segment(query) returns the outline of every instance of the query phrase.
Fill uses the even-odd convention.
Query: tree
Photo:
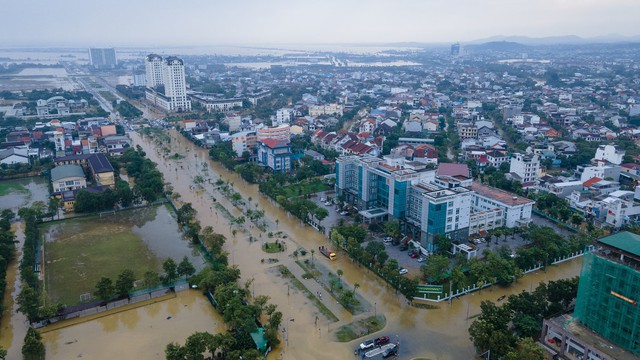
[[[132,270],[124,270],[119,274],[115,284],[115,290],[118,295],[122,297],[127,296],[130,291],[134,288],[135,276]]]
[[[397,221],[389,221],[384,224],[383,228],[386,234],[387,234],[391,237],[397,240],[400,236],[401,234],[399,224]]]
[[[534,340],[530,337],[520,339],[517,343],[514,350],[508,352],[504,360],[538,360],[544,358],[544,352],[541,346]]]
[[[436,234],[434,238],[434,242],[436,246],[437,250],[438,253],[443,254],[444,254],[451,250],[452,242],[450,238],[445,235],[440,234]]]
[[[106,277],[101,277],[101,278],[96,285],[96,295],[99,299],[104,300],[108,300],[112,297],[114,292],[114,288],[113,283],[111,279]]]
[[[167,258],[163,263],[163,265],[162,265],[165,275],[164,279],[164,283],[167,284],[171,283],[177,279],[178,277],[177,266],[174,260],[170,258]]]
[[[7,350],[6,350],[0,346],[0,360],[5,360],[7,355]]]
[[[344,273],[344,271],[340,269],[339,268],[336,272],[337,275],[339,280],[340,280],[340,279]]]
[[[35,319],[38,315],[38,311],[40,303],[38,293],[32,287],[27,284],[23,283],[21,291],[18,296],[16,300],[18,305],[18,311],[24,314],[30,319]]]
[[[360,284],[356,282],[354,285],[353,294],[355,298],[356,289],[357,290],[360,286]]]
[[[473,322],[469,328],[470,337],[475,347],[478,352],[484,352],[490,349],[492,358],[499,358],[505,356],[512,348],[515,342],[515,338],[508,327],[511,317],[510,311],[506,306],[502,307],[496,306],[492,301],[482,301],[481,306],[481,315]]]
[[[182,260],[178,265],[177,270],[178,275],[180,276],[184,276],[185,278],[186,279],[194,274],[195,274],[195,270],[194,266],[190,263],[189,259],[185,255]]]
[[[420,269],[426,279],[432,279],[432,281],[439,283],[447,277],[447,271],[449,267],[450,262],[447,257],[442,255],[437,254],[428,257],[426,263],[421,266]]]
[[[45,358],[46,350],[44,345],[42,342],[42,338],[39,332],[34,329],[30,327],[27,331],[22,348],[23,360],[44,360]]]
[[[314,259],[315,249],[311,249],[310,251],[312,256],[312,263],[314,263]]]
[[[158,273],[154,271],[146,271],[143,276],[143,286],[146,288],[151,288],[157,286],[161,284],[161,281],[160,277]]]

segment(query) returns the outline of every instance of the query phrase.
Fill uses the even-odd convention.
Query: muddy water
[[[232,183],[235,190],[242,194],[244,199],[252,198],[252,202],[265,211],[265,218],[271,229],[283,230],[290,235],[289,241],[296,243],[295,247],[289,246],[290,251],[298,246],[311,249],[328,242],[323,236],[309,227],[301,225],[299,221],[285,212],[276,204],[258,192],[257,186],[247,184],[237,174],[229,172],[220,165],[208,160],[207,151],[196,147],[173,130],[171,136],[171,153],[177,152],[187,156],[178,163],[163,160],[153,149],[150,141],[133,136],[161,168],[170,169],[171,177],[167,178],[182,195],[183,200],[197,203],[203,226],[212,222],[218,226],[217,231],[224,233],[230,238],[227,249],[231,254],[230,259],[239,266],[245,279],[255,278],[256,293],[269,295],[284,313],[284,318],[296,318],[290,325],[298,330],[289,332],[289,345],[285,347],[285,358],[322,358],[333,355],[349,356],[355,344],[345,344],[332,343],[328,354],[326,330],[336,329],[338,324],[330,324],[326,321],[315,327],[315,307],[294,302],[282,291],[282,287],[272,287],[273,281],[257,260],[264,256],[259,249],[258,243],[249,244],[243,240],[233,239],[228,233],[228,227],[220,223],[220,219],[206,214],[207,199],[187,190],[189,178],[186,174],[200,172],[203,162],[208,164],[209,174],[213,179],[219,178]],[[395,296],[378,277],[359,267],[345,256],[340,256],[337,261],[329,262],[322,258],[318,259],[334,270],[343,269],[344,278],[349,284],[360,283],[359,291],[376,307],[370,311],[385,314],[389,322],[383,333],[397,333],[404,344],[402,349],[414,355],[427,355],[435,359],[459,359],[472,357],[473,349],[467,333],[468,323],[466,319],[468,309],[470,316],[478,312],[481,300],[495,300],[501,295],[527,290],[540,281],[578,275],[580,268],[580,260],[569,262],[540,273],[528,275],[517,284],[505,290],[497,288],[489,290],[454,301],[453,305],[442,304],[440,310],[428,311],[408,307],[404,298]],[[351,316],[345,312],[338,315],[342,323],[351,321]],[[290,261],[285,255],[279,255],[284,263]]]
[[[21,288],[21,282],[18,268],[22,254],[21,249],[24,242],[24,233],[21,224],[17,224],[19,225],[14,227],[17,242],[16,246],[17,250],[15,258],[9,265],[7,272],[6,281],[7,285],[3,301],[5,308],[0,324],[0,345],[8,351],[7,359],[17,359],[21,358],[21,348],[23,339],[28,327],[28,321],[25,316],[17,312],[18,305],[13,302],[20,292]]]
[[[0,197],[0,209],[11,209],[15,212],[22,207],[28,206],[35,201],[42,201],[48,204],[48,198],[49,194],[47,181],[45,177],[30,177],[21,179],[7,180],[1,181],[4,183],[18,184],[24,187],[24,191],[15,191]]]
[[[257,186],[247,184],[235,174],[228,172],[218,164],[209,161],[206,150],[198,148],[172,130],[169,154],[178,153],[186,157],[180,161],[164,159],[152,140],[131,134],[135,143],[141,145],[152,160],[156,162],[166,181],[172,184],[174,191],[181,194],[181,201],[192,203],[203,226],[211,225],[218,232],[226,235],[228,239],[225,249],[229,254],[229,261],[241,268],[243,280],[255,279],[251,289],[256,295],[267,294],[283,313],[283,325],[287,328],[288,340],[269,358],[302,359],[352,358],[357,341],[345,344],[334,342],[328,332],[332,332],[340,325],[354,320],[347,311],[336,311],[340,323],[331,323],[322,316],[303,294],[288,286],[286,281],[274,274],[269,265],[261,263],[260,259],[267,257],[260,249],[261,241],[249,243],[248,235],[264,240],[265,235],[246,224],[247,232],[232,235],[228,220],[214,207],[213,197],[235,215],[240,214],[211,184],[204,184],[202,189],[196,190],[192,177],[200,175],[214,182],[219,178],[233,183],[233,187],[247,200],[252,197],[251,208],[265,209],[265,220],[271,230],[282,230],[291,236],[287,240],[288,253],[268,255],[279,259],[281,264],[291,267],[297,266],[289,255],[297,246],[312,249],[328,242],[322,235],[290,216],[278,206],[258,192]],[[442,303],[439,310],[423,310],[409,307],[402,296],[397,296],[376,276],[357,266],[342,253],[333,263],[316,255],[316,261],[320,261],[333,270],[341,269],[345,272],[343,278],[348,284],[360,283],[359,291],[374,307],[368,312],[387,315],[387,327],[379,333],[401,340],[401,355],[424,356],[434,359],[470,359],[474,352],[466,331],[470,323],[466,317],[478,313],[481,300],[494,300],[503,295],[530,289],[539,281],[578,275],[581,260],[569,262],[542,273],[529,275],[508,289],[488,289],[479,294],[466,296],[450,305]],[[59,330],[55,338],[45,336],[48,351],[65,347],[64,343],[76,338],[80,344],[127,330],[123,327],[101,326],[90,323],[81,332],[75,326]],[[125,336],[114,339],[125,354],[139,354],[141,348],[161,354],[166,344],[171,341],[181,342],[198,328],[185,326],[172,329],[172,336],[154,344],[153,351],[145,344],[139,344]],[[147,321],[148,313],[137,311],[136,323]],[[199,318],[204,310],[192,307],[190,317]],[[101,341],[92,344],[106,351],[111,348]],[[208,171],[203,173],[204,163]],[[71,352],[64,355],[79,355]],[[144,327],[134,327],[142,331]],[[325,301],[332,301],[328,296]]]
[[[223,329],[224,323],[205,298],[196,289],[178,293],[176,297],[88,321],[81,320],[77,323],[64,323],[69,326],[58,329],[48,327],[43,330],[43,339],[46,345],[47,359],[67,359],[80,358],[101,360],[102,359],[164,359],[164,349],[167,344],[175,341],[183,343],[184,339],[180,339],[180,334],[190,334],[196,331],[205,331],[214,333]]]

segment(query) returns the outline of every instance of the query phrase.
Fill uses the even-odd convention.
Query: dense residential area
[[[154,307],[166,322],[175,320],[179,335],[161,337],[153,351],[170,359],[214,358],[233,359],[328,357],[327,343],[337,347],[338,358],[355,355],[364,358],[413,357],[512,359],[632,359],[640,354],[636,303],[640,258],[640,47],[634,44],[526,46],[508,41],[477,44],[392,49],[370,54],[319,52],[271,55],[167,55],[130,53],[117,60],[115,50],[91,48],[89,62],[67,61],[41,68],[63,72],[73,87],[62,89],[12,88],[0,91],[0,198],[2,202],[2,272],[16,261],[22,289],[3,312],[3,317],[20,316],[25,324],[23,354],[70,356],[50,333],[67,340],[66,324],[77,317],[91,324],[96,313],[107,317],[170,303],[169,309]],[[0,64],[0,70],[15,75],[29,67]],[[147,327],[162,326],[153,315],[141,322]],[[456,341],[448,343],[433,330],[439,327]],[[413,333],[416,328],[434,337],[424,341]],[[17,259],[13,242],[27,250]],[[304,331],[318,335],[305,343]],[[89,351],[79,345],[72,352]]]

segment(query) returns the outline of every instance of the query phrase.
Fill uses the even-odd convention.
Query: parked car
[[[391,243],[393,240],[393,238],[388,236],[384,238],[383,242],[386,243]]]
[[[425,257],[421,256],[416,260],[420,263],[421,263],[425,261],[426,260]]]
[[[360,344],[360,349],[363,350],[365,350],[374,347],[375,343],[374,344],[374,340],[366,340]]]
[[[401,245],[399,248],[400,251],[405,251],[409,248],[408,247],[405,243],[405,245]]]
[[[397,346],[394,346],[394,347],[386,349],[383,353],[383,358],[388,358],[392,357],[397,356],[398,350]]]
[[[390,339],[388,336],[382,336],[374,340],[375,346],[381,346],[386,344],[389,343]]]
[[[343,211],[339,213],[340,215],[344,216],[348,215],[348,212],[347,211]]]
[[[320,199],[321,202],[326,202],[327,200],[327,199],[323,197],[323,198]]]
[[[409,271],[405,268],[401,267],[399,270],[399,274],[402,275],[409,273],[407,272]]]
[[[418,252],[415,252],[411,253],[410,257],[413,258],[417,258],[419,257],[419,253]]]

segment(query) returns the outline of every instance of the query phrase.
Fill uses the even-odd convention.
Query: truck
[[[335,253],[324,246],[320,246],[319,249],[320,253],[322,254],[331,260],[335,260],[337,257]]]

